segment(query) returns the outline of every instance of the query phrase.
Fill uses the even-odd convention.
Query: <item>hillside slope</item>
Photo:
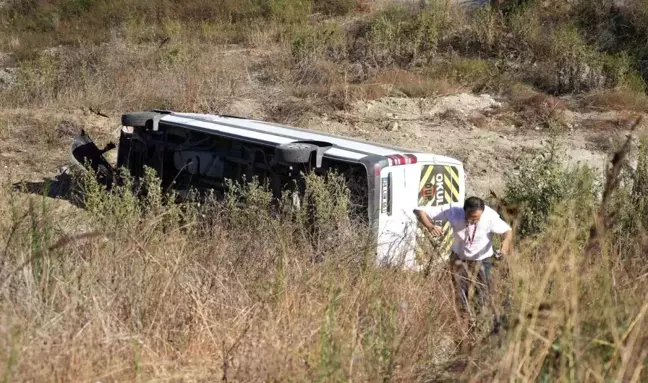
[[[501,1],[491,9],[467,10],[430,0],[427,7],[372,8],[368,2],[351,0],[164,0],[6,0],[0,8],[0,373],[6,381],[458,381],[648,381],[648,269],[646,261],[648,214],[648,146],[641,117],[648,111],[645,81],[647,9],[643,0],[628,0],[621,9],[612,1]],[[436,242],[422,237],[429,274],[375,267],[368,229],[349,217],[349,203],[341,180],[308,179],[319,214],[314,218],[275,208],[267,192],[257,185],[242,186],[241,197],[171,205],[152,174],[145,177],[146,196],[138,200],[127,187],[105,192],[89,179],[59,173],[69,160],[70,139],[83,128],[102,146],[118,137],[121,113],[151,108],[241,115],[457,157],[465,163],[469,193],[489,198],[491,189],[503,199],[488,198],[515,228],[514,254],[495,263],[493,304],[471,322],[456,308],[451,270],[439,261]]]

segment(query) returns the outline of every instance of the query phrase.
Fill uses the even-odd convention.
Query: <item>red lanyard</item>
[[[470,227],[467,228],[467,233],[466,238],[470,246],[471,245],[472,245],[474,241],[474,236],[475,238],[478,223],[476,223],[473,231],[472,236],[470,236],[470,232],[469,229]]]

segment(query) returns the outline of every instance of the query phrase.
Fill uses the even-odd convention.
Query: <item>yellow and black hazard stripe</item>
[[[457,171],[456,167],[448,166],[444,166],[445,169],[444,180],[446,187],[446,203],[459,202],[459,192],[460,188],[458,171]]]
[[[459,190],[460,191],[459,173],[457,168],[453,166],[437,165],[423,165],[421,171],[421,176],[419,186],[419,206],[437,206],[457,202],[460,200]],[[450,255],[453,239],[453,230],[448,221],[439,223],[443,228],[443,235],[440,249],[442,258]]]
[[[419,186],[419,197],[418,206],[435,206],[442,205],[459,201],[459,192],[460,188],[459,179],[459,174],[457,168],[452,166],[434,165],[423,165],[421,171],[421,176]]]
[[[446,221],[443,227],[443,232],[444,232],[440,250],[442,256],[449,256],[453,242],[453,230],[449,222]]]

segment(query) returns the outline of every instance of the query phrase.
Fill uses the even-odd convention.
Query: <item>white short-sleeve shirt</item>
[[[452,250],[460,258],[466,260],[483,260],[492,256],[493,252],[491,237],[493,233],[502,235],[512,229],[506,222],[502,220],[497,212],[490,207],[486,206],[477,224],[468,225],[465,216],[463,205],[452,204],[448,205],[435,207],[421,207],[416,209],[425,212],[431,220],[447,220],[453,228],[453,241]]]

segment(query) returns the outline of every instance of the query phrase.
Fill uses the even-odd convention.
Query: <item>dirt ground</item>
[[[350,110],[331,113],[313,113],[304,120],[302,127],[407,148],[413,151],[426,151],[454,157],[464,162],[466,171],[468,194],[487,195],[490,191],[501,192],[506,173],[515,171],[519,156],[540,149],[549,136],[546,126],[516,126],[510,122],[510,112],[505,102],[496,100],[488,95],[457,94],[432,99],[390,98],[356,102]],[[106,117],[89,110],[40,110],[0,109],[0,121],[3,127],[0,133],[0,183],[25,181],[37,183],[57,175],[62,167],[69,165],[69,145],[73,136],[83,128],[92,135],[100,147],[118,137],[120,116],[116,114]],[[568,165],[582,163],[603,170],[615,141],[626,134],[623,122],[629,116],[616,112],[596,112],[580,113],[566,110],[563,117],[568,127],[560,137]],[[239,99],[231,102],[226,112],[262,119],[267,118],[263,110],[263,100]]]
[[[518,127],[510,122],[511,113],[504,102],[498,102],[488,95],[457,94],[438,98],[421,100],[390,98],[357,103],[353,111],[343,114],[338,122],[326,117],[314,117],[308,124],[310,128],[321,129],[344,135],[354,136],[373,141],[383,142],[417,150],[451,156],[464,162],[467,181],[467,193],[485,196],[491,191],[502,192],[506,174],[516,171],[520,156],[532,153],[542,148],[547,142],[550,135],[547,127],[525,123]],[[610,112],[579,113],[566,110],[563,115],[565,127],[559,135],[559,139],[567,167],[582,163],[603,171],[616,142],[625,136],[628,116],[622,113]]]

